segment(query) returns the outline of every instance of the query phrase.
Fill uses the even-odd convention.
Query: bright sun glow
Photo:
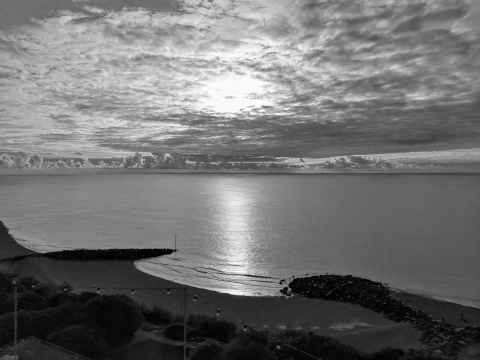
[[[211,79],[205,83],[201,91],[202,99],[200,103],[201,110],[229,115],[246,111],[250,111],[259,107],[271,105],[266,95],[267,84],[263,81],[246,75],[241,75],[230,73]]]

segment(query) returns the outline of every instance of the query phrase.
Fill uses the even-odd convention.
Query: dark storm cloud
[[[25,0],[2,2],[8,13],[15,12],[0,32],[0,86],[5,89],[0,96],[0,124],[16,124],[25,133],[24,142],[32,143],[45,138],[49,143],[66,144],[69,136],[54,129],[73,130],[72,141],[81,149],[149,150],[164,149],[193,152],[212,151],[262,152],[281,155],[326,155],[348,152],[402,151],[475,146],[480,139],[479,101],[480,95],[480,4],[464,0],[321,0],[315,1],[259,0],[170,1],[138,0],[96,0],[68,1],[40,0],[35,4]],[[0,135],[0,141],[23,145],[11,127]]]

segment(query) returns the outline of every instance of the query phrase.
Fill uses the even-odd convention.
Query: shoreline
[[[238,296],[249,296],[272,297],[281,296],[280,291],[284,285],[276,282],[276,294],[261,292],[263,293],[252,293],[247,295],[234,293],[235,292],[221,291],[219,289],[224,287],[202,287],[198,286],[193,283],[185,283],[178,279],[173,279],[163,275],[158,277],[154,271],[147,271],[146,266],[139,265],[143,261],[148,261],[150,259],[155,259],[155,257],[134,260],[132,263],[136,270],[154,277],[184,286],[194,287],[226,294]],[[407,289],[392,287],[389,286],[391,291],[400,295],[405,294],[410,297],[414,297],[426,299],[430,301],[436,301],[457,306],[474,309],[480,311],[480,304],[470,299],[455,299],[439,296],[425,292],[416,291],[412,289]],[[28,246],[28,239],[16,236],[12,236],[17,244],[21,247],[32,253],[42,254],[44,252],[38,250],[33,247]],[[308,276],[313,274],[297,274],[284,279],[276,279],[286,283],[290,278]],[[57,252],[57,249],[50,249],[49,252]],[[67,250],[77,250],[75,249],[64,249]],[[322,275],[321,272],[315,275]]]
[[[147,261],[150,259],[155,259],[156,257],[151,258],[135,259],[132,264],[136,270],[142,273],[183,286],[193,287],[236,296],[252,296],[269,297],[282,296],[280,291],[284,285],[280,284],[277,284],[278,290],[276,294],[270,294],[263,293],[258,295],[253,293],[246,295],[225,291],[219,291],[220,287],[200,287],[193,283],[184,283],[179,279],[174,279],[163,276],[157,276],[155,271],[147,271],[146,266],[138,265],[143,261]],[[457,306],[474,309],[480,311],[480,304],[478,304],[472,299],[459,299],[457,300],[446,297],[436,296],[427,292],[414,291],[416,290],[392,287],[388,284],[391,291],[400,295],[405,294],[409,298],[414,298],[412,297],[427,299],[430,301],[436,301]],[[45,251],[39,251],[33,246],[29,246],[29,239],[11,235],[15,242],[16,248],[24,249],[29,254],[43,254]],[[277,279],[282,281],[282,283],[287,283],[291,279],[297,277],[302,277],[312,275],[323,275],[320,273],[315,274],[299,274],[291,275],[284,279]],[[79,250],[77,249],[65,249],[49,249],[48,252],[56,252],[66,250]],[[20,251],[20,256],[25,255]],[[2,262],[1,257],[0,262]]]
[[[31,254],[13,239],[14,244],[2,241],[0,245],[1,254],[5,258],[0,261],[0,269],[18,274],[20,276],[32,276],[42,282],[59,285],[68,282],[76,292],[95,291],[97,287],[102,288],[102,293],[122,293],[130,296],[136,301],[146,306],[159,306],[179,315],[183,310],[183,293],[182,289],[186,288],[188,313],[213,316],[220,307],[222,318],[234,322],[238,326],[247,325],[253,328],[268,330],[300,329],[331,337],[365,352],[374,352],[386,347],[395,347],[405,349],[422,348],[421,333],[410,324],[394,322],[375,312],[359,305],[320,299],[314,299],[298,296],[292,298],[277,296],[250,296],[232,295],[180,284],[137,270],[132,260],[96,260],[88,261],[55,259],[43,257],[28,257],[15,261],[5,260],[9,248],[20,249]],[[442,316],[454,318],[461,312],[465,311],[465,307],[458,305],[420,297],[423,303],[416,304],[422,308],[430,308],[435,313]],[[480,326],[480,309],[471,308],[468,317]],[[176,289],[167,295],[166,288]],[[444,314],[446,306],[450,308],[448,315]],[[192,301],[194,294],[198,297],[197,301]],[[135,289],[135,295],[131,294],[131,289]]]

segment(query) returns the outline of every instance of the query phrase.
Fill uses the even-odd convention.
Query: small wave
[[[139,270],[154,276],[160,277],[180,284],[236,295],[263,296],[273,296],[278,295],[281,287],[279,278],[262,274],[253,273],[237,272],[232,271],[232,264],[224,263],[218,260],[216,264],[205,264],[206,260],[210,262],[213,260],[197,256],[182,254],[181,257],[176,254],[159,258],[140,260],[135,262],[135,266]]]

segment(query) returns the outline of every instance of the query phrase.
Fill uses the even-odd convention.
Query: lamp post
[[[18,338],[18,287],[17,280],[15,279],[14,278],[12,282],[13,288],[14,311],[14,359],[17,360],[18,358],[17,340]]]
[[[183,288],[184,302],[184,327],[183,325],[184,335],[183,354],[183,359],[186,360],[187,358],[187,348],[186,350],[187,342],[187,287],[185,287]]]

